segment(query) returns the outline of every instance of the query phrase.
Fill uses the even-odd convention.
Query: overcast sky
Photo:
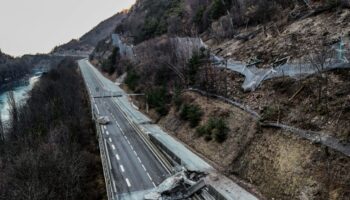
[[[106,19],[120,11],[131,6],[136,0],[0,0],[0,48],[3,52],[14,56],[18,56],[29,53],[33,54],[38,53],[46,53],[56,46],[67,42],[74,38],[77,39],[100,22]]]

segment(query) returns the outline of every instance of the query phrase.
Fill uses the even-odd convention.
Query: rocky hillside
[[[85,53],[83,52],[91,53],[91,52],[98,43],[100,41],[106,38],[112,33],[114,32],[116,26],[124,19],[126,15],[125,11],[123,11],[107,19],[96,26],[90,31],[85,34],[78,40],[74,39],[67,43],[63,45],[54,48],[53,52],[51,53],[56,54],[68,54],[74,52],[80,52]]]
[[[135,103],[156,122],[237,182],[269,199],[349,199],[350,174],[347,170],[350,166],[350,106],[349,53],[345,49],[349,50],[350,1],[346,0],[283,1],[279,0],[183,0],[179,1],[165,0],[138,0],[122,21],[116,26],[114,35],[99,42],[90,58],[107,77],[124,83],[123,87],[131,92],[146,93],[147,98],[139,97],[134,99]],[[146,101],[151,109],[146,111]]]

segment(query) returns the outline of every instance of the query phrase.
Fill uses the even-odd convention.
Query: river
[[[18,104],[19,104],[25,103],[26,98],[28,97],[28,93],[33,87],[40,77],[40,75],[33,75],[33,76],[29,78],[29,84],[27,85],[23,85],[14,87],[12,91],[14,92],[14,96],[17,103]],[[7,95],[9,91],[0,91],[0,112],[2,121],[5,122],[9,120],[9,106],[7,102]]]

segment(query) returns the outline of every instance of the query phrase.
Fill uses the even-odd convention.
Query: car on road
[[[106,125],[111,122],[110,121],[110,120],[108,116],[101,116],[99,117],[98,117],[97,121],[99,124]]]

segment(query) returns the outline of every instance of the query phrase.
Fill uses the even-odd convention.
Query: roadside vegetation
[[[72,200],[84,199],[89,200],[106,199],[105,185],[95,131],[91,116],[88,96],[82,79],[78,72],[77,64],[72,60],[64,60],[55,68],[43,76],[30,93],[26,104],[22,106],[17,103],[11,94],[9,96],[11,123],[0,145],[0,199],[7,199],[26,200],[30,199],[43,200],[55,200],[59,199]]]
[[[196,129],[197,135],[201,137],[203,136],[206,141],[211,141],[209,140],[215,139],[216,142],[220,143],[224,142],[227,138],[227,133],[228,135],[229,129],[227,123],[225,119],[220,117],[211,117],[206,124],[205,124],[201,126]]]

